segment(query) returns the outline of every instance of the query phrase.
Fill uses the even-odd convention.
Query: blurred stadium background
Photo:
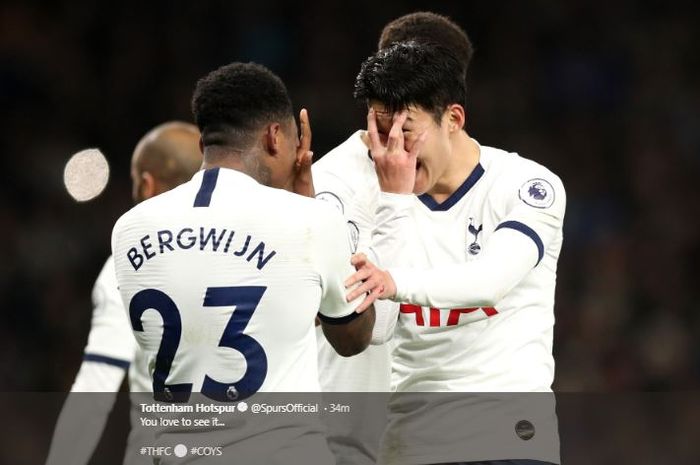
[[[310,109],[316,157],[322,155],[364,124],[364,111],[352,101],[352,85],[361,61],[374,50],[382,25],[401,14],[424,9],[446,14],[464,27],[477,47],[469,78],[468,132],[482,143],[516,151],[548,166],[564,179],[569,199],[556,302],[555,354],[557,365],[555,389],[562,391],[690,390],[700,387],[700,285],[700,182],[700,16],[690,2],[648,1],[451,1],[260,2],[190,1],[117,2],[4,0],[0,5],[0,193],[0,236],[4,248],[0,262],[0,294],[4,321],[0,328],[0,391],[66,391],[77,371],[91,320],[90,289],[109,251],[110,227],[130,205],[129,161],[134,144],[150,127],[169,119],[191,120],[189,101],[195,80],[214,68],[235,60],[253,60],[269,66],[286,81],[296,107]],[[70,155],[87,147],[99,147],[110,161],[111,177],[104,194],[87,203],[75,203],[64,190],[62,175]]]

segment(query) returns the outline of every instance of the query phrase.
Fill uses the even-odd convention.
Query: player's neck
[[[444,175],[438,180],[431,190],[427,192],[436,202],[440,203],[446,200],[459,188],[478,165],[480,158],[480,147],[465,131],[461,131],[454,136],[451,142],[451,149],[449,155],[449,163]]]
[[[205,147],[202,169],[223,168],[239,171],[255,179],[259,182],[258,175],[254,166],[251,166],[250,159],[255,157],[247,156],[237,151],[232,150],[219,147]]]

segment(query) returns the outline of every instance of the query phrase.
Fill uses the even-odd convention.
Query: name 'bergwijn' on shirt
[[[161,230],[153,234],[149,234],[141,238],[138,245],[130,248],[126,255],[134,270],[137,271],[146,261],[175,249],[187,250],[197,246],[201,252],[206,250],[225,254],[230,253],[238,257],[244,257],[247,262],[257,259],[256,266],[258,270],[262,270],[276,254],[276,250],[266,251],[264,241],[258,241],[255,247],[251,247],[252,235],[246,235],[244,240],[237,240],[234,244],[234,239],[243,235],[236,236],[236,231],[232,230],[200,227],[198,233],[194,232],[197,228],[184,227],[176,233],[168,229]]]

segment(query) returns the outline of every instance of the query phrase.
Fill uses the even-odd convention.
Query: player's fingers
[[[367,129],[369,138],[370,146],[370,150],[375,158],[379,153],[382,147],[377,128],[376,113],[374,109],[370,107],[368,111],[367,118]]]
[[[359,313],[358,314],[362,313],[368,309],[373,303],[376,299],[377,298],[373,298],[371,294],[368,294],[363,300],[355,309],[355,313]]]
[[[296,168],[299,173],[310,168],[313,158],[313,151],[306,151],[298,150],[295,165]]]
[[[313,152],[307,151],[298,155],[295,167],[295,177],[293,185],[293,192],[304,196],[311,197],[315,195],[313,182],[312,171],[311,167],[313,158]]]
[[[351,265],[352,265],[357,269],[358,269],[364,266],[367,262],[367,258],[365,254],[363,253],[356,253],[358,254],[354,254],[351,258]]]
[[[355,310],[356,313],[361,313],[368,309],[379,297],[379,294],[374,291],[366,295],[366,296],[360,304]]]
[[[387,152],[392,153],[398,149],[403,149],[404,145],[403,129],[402,127],[406,120],[407,116],[407,111],[405,110],[398,114],[394,114],[393,123],[389,133],[387,144]]]
[[[366,267],[358,269],[355,273],[345,280],[344,284],[346,288],[350,288],[357,283],[365,280],[371,275],[371,271]]]
[[[346,301],[351,302],[359,297],[364,294],[365,294],[371,290],[371,286],[366,283],[362,283],[361,285],[353,289],[353,290],[346,294]]]
[[[308,150],[303,153],[298,161],[298,167],[304,175],[310,175],[311,171],[310,169],[312,164],[313,158],[313,152]]]
[[[362,283],[361,287],[365,292],[370,293],[375,293],[380,299],[384,290],[384,286],[381,273],[375,271]]]
[[[311,145],[312,135],[309,117],[308,112],[305,108],[302,108],[299,115],[301,131],[300,142],[300,149],[307,153],[310,149]]]
[[[347,298],[348,302],[349,302],[357,298],[366,293],[373,292],[379,288],[383,288],[384,287],[382,283],[381,278],[374,273],[372,273],[357,287],[347,294]]]

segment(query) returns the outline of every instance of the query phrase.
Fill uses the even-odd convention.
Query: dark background
[[[0,6],[0,196],[0,303],[4,320],[0,328],[0,391],[60,391],[69,389],[79,366],[90,323],[90,289],[108,253],[112,223],[130,207],[129,159],[135,143],[150,127],[170,119],[191,120],[189,101],[195,80],[219,66],[236,60],[263,62],[285,80],[296,107],[310,109],[316,156],[320,156],[364,126],[364,110],[352,101],[352,85],[361,61],[375,50],[379,32],[386,22],[408,12],[427,9],[450,16],[467,30],[477,50],[469,72],[468,132],[481,143],[513,151],[544,164],[562,177],[568,193],[564,246],[559,264],[555,330],[556,390],[571,391],[684,390],[700,386],[699,250],[700,86],[700,18],[689,3],[661,1],[519,1],[485,2],[458,1],[252,2],[208,1],[186,2],[44,2],[3,0]],[[86,147],[99,147],[111,162],[111,180],[104,194],[82,205],[70,199],[62,184],[63,167],[71,154]]]

